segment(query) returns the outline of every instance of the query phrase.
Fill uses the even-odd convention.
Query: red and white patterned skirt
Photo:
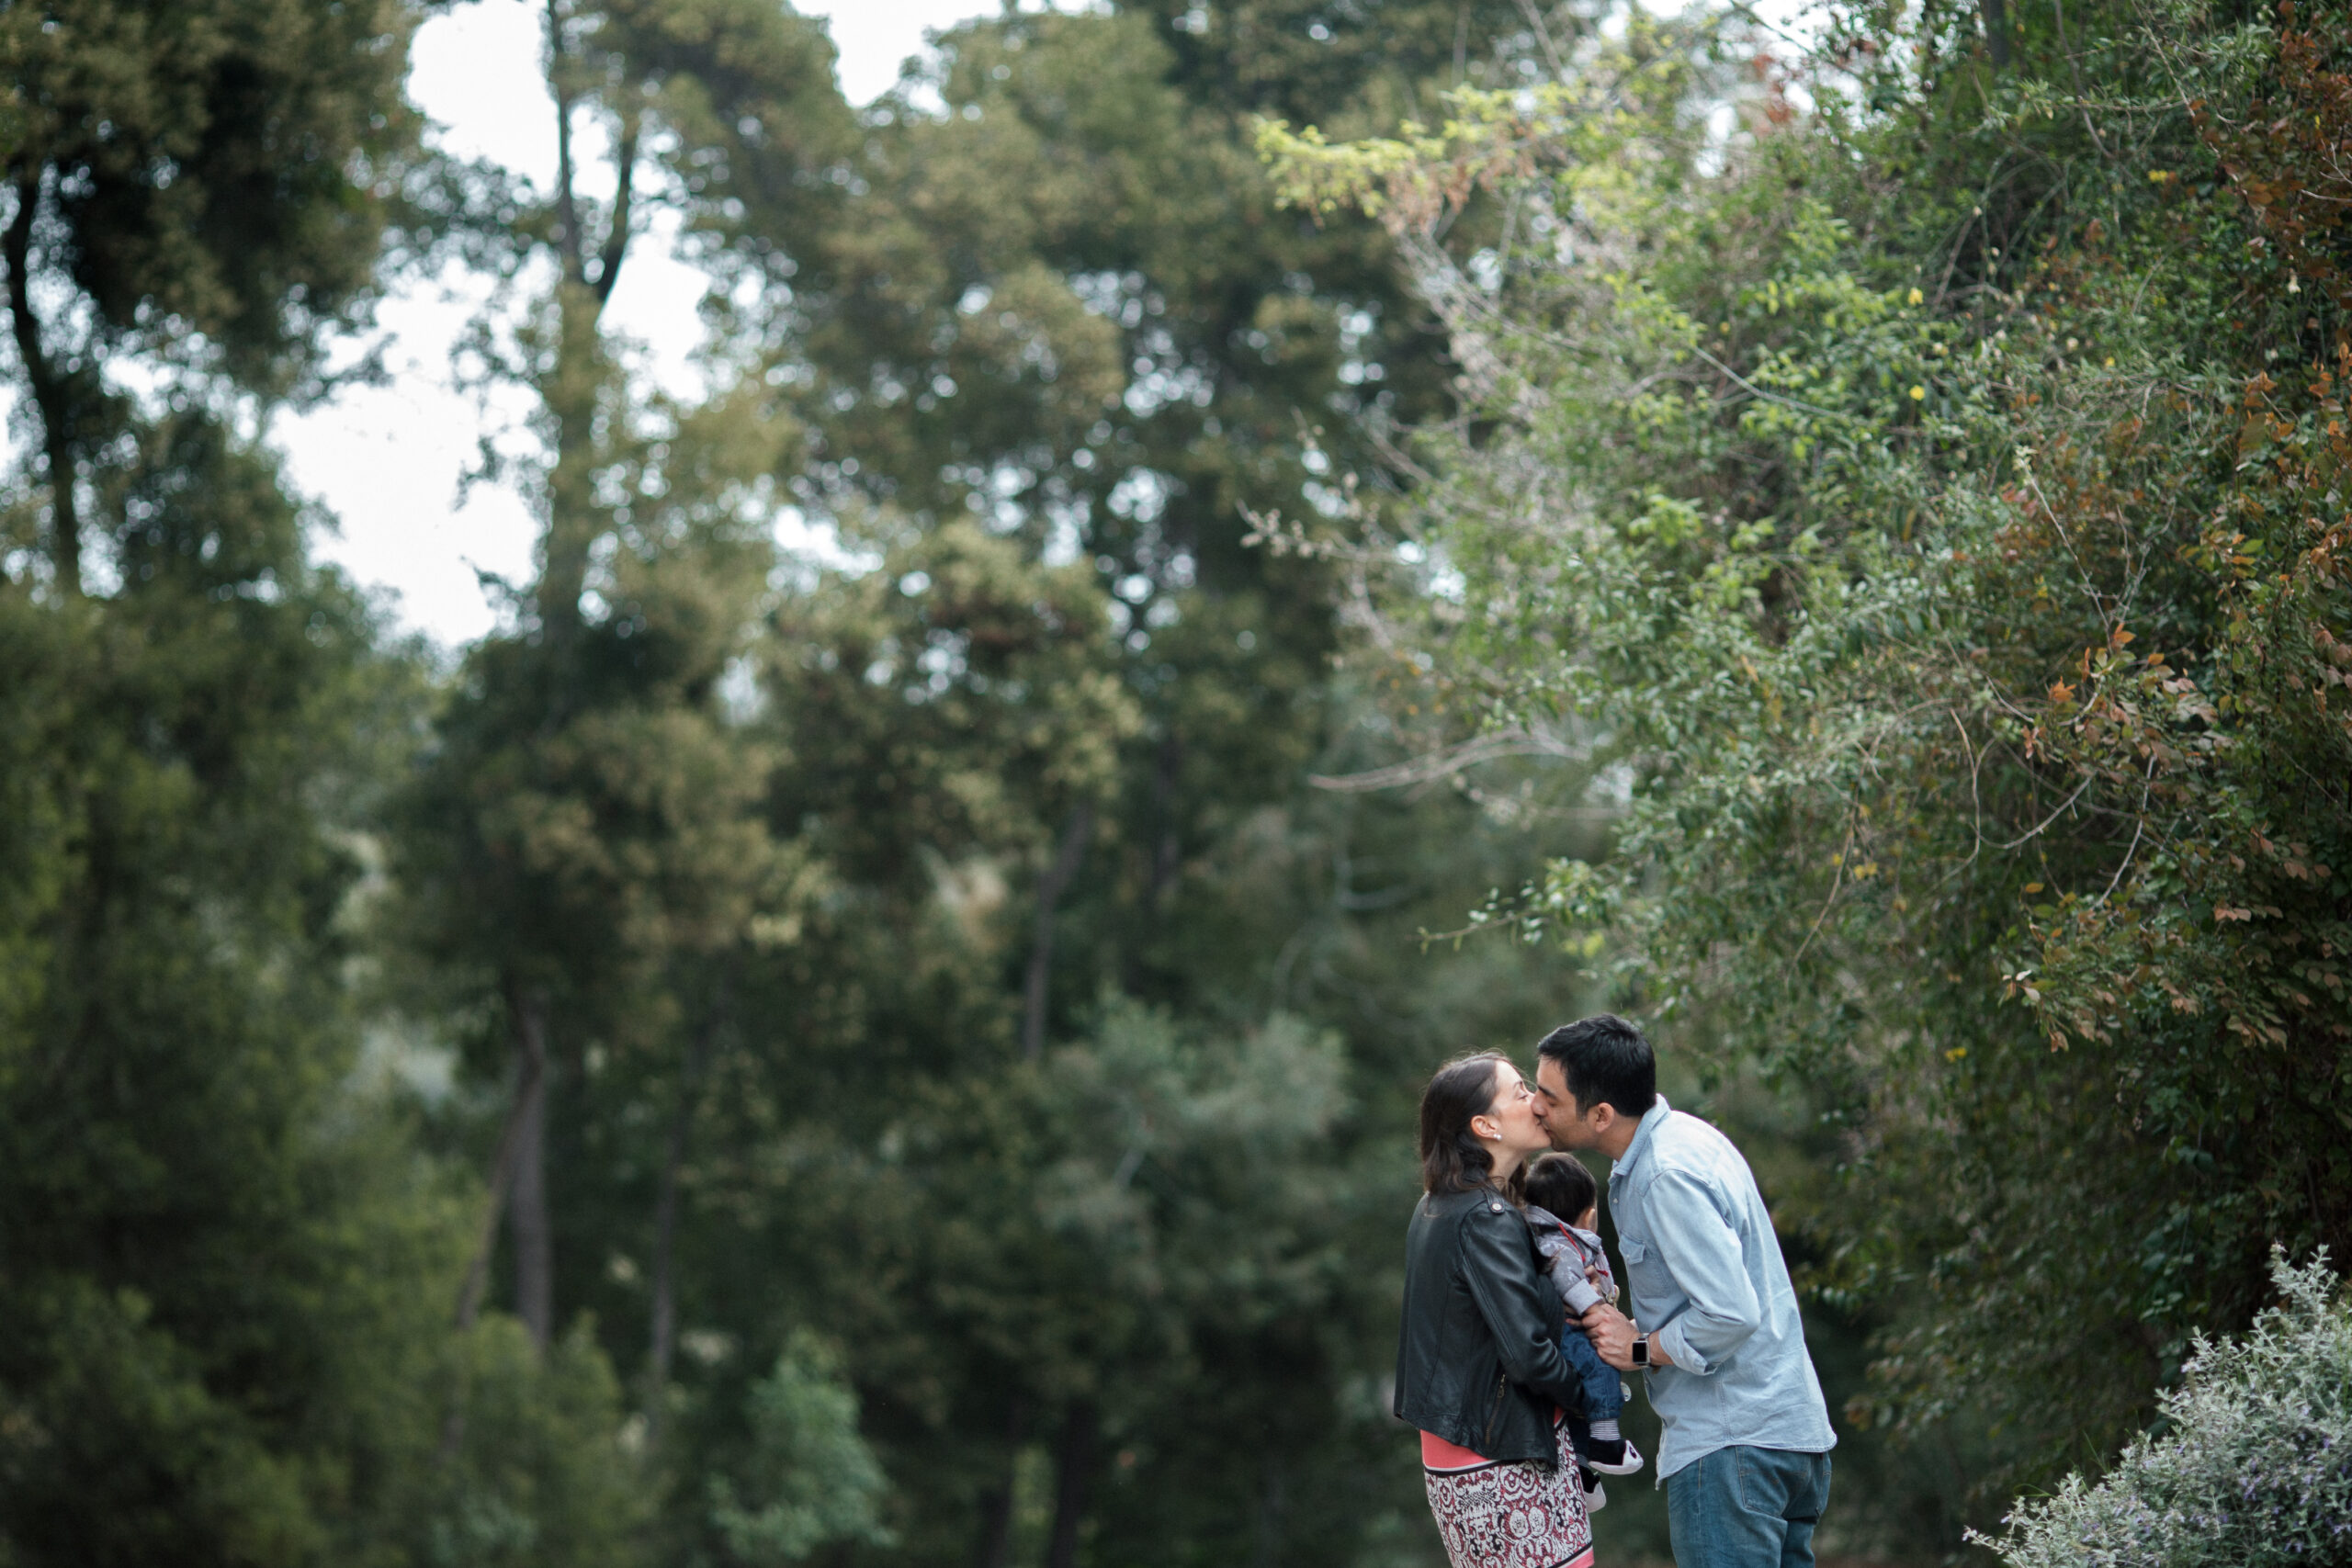
[[[1573,1463],[1556,1463],[1548,1469],[1532,1462],[1497,1463],[1423,1432],[1422,1442],[1426,1490],[1452,1568],[1591,1568],[1594,1559],[1590,1521]]]

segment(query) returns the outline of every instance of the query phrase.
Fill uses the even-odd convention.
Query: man
[[[1607,1194],[1624,1263],[1631,1319],[1601,1303],[1580,1321],[1604,1361],[1623,1371],[1642,1370],[1664,1430],[1657,1473],[1668,1483],[1670,1538],[1678,1568],[1812,1568],[1812,1537],[1826,1500],[1834,1434],[1804,1340],[1797,1303],[1775,1234],[1747,1164],[1729,1140],[1709,1123],[1671,1109],[1657,1092],[1653,1048],[1633,1023],[1605,1013],[1557,1029],[1539,1043],[1538,1100],[1555,1148],[1601,1151],[1613,1160]]]

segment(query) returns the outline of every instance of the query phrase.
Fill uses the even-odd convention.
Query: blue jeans
[[[1559,1342],[1564,1357],[1577,1374],[1585,1391],[1584,1421],[1612,1419],[1621,1415],[1623,1404],[1622,1374],[1603,1361],[1582,1329],[1572,1323],[1561,1331]]]
[[[1681,1469],[1667,1480],[1670,1539],[1677,1568],[1813,1568],[1813,1536],[1827,1499],[1830,1472],[1829,1454],[1736,1446],[1716,1450]]]

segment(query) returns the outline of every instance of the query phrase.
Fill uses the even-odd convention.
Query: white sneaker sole
[[[1613,1476],[1625,1476],[1636,1473],[1643,1469],[1645,1461],[1629,1438],[1625,1443],[1625,1458],[1617,1464],[1610,1464],[1589,1459],[1585,1461],[1588,1468],[1600,1474]]]

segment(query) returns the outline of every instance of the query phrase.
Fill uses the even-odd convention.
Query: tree
[[[1299,200],[1370,200],[1406,238],[1480,379],[1470,424],[1432,435],[1425,460],[1440,471],[1415,538],[1462,574],[1459,602],[1417,600],[1410,560],[1392,579],[1400,628],[1489,724],[1586,726],[1628,800],[1611,855],[1569,859],[1488,918],[1617,953],[1620,993],[1725,1064],[1754,1059],[1830,1097],[1853,1186],[1810,1220],[1829,1256],[1817,1285],[1886,1314],[1875,1391],[1852,1414],[1913,1433],[1994,1419],[2015,1455],[1986,1484],[2046,1475],[2073,1444],[2120,1445],[2197,1328],[2244,1324],[2266,1242],[2343,1247],[2346,1168],[2335,1153],[2347,1027],[2335,981],[2345,937],[2338,796],[2347,734],[2326,703],[2344,591],[2330,479],[2337,389],[2328,182],[2294,125],[2325,140],[2342,96],[2324,46],[2290,30],[2252,38],[2217,12],[2107,9],[2017,37],[2007,76],[1984,73],[1959,13],[1843,19],[1826,59],[1791,62],[1818,108],[1801,116],[1770,71],[1717,174],[1701,157],[1682,49],[1630,37],[1535,105],[1466,95],[1440,131],[1340,148],[1274,134]],[[1442,243],[1444,218],[1482,180],[1513,195],[1547,244],[1478,288]],[[2020,1295],[2064,1305],[2058,1333],[2022,1343],[2001,1327]],[[2008,1397],[2063,1369],[2073,1393],[2062,1405]]]
[[[573,596],[551,567],[455,690],[401,867],[424,950],[462,999],[474,1082],[521,1053],[492,954],[540,980],[550,1058],[545,1185],[568,1242],[528,1271],[619,1360],[639,1355],[664,1506],[662,1551],[763,1552],[800,1528],[749,1383],[812,1332],[841,1347],[876,1457],[924,1506],[886,1510],[899,1557],[1046,1555],[1069,1564],[1114,1534],[1132,1556],[1348,1554],[1411,1490],[1360,1385],[1392,1340],[1377,1274],[1323,1280],[1310,1262],[1339,1245],[1281,1216],[1275,1274],[1158,1301],[1148,1280],[1118,1273],[1106,1298],[1083,1250],[1026,1219],[1031,1087],[1071,1043],[1099,1038],[1120,994],[1161,1005],[1179,1036],[1215,1042],[1344,1026],[1367,1082],[1362,1116],[1254,1152],[1251,1168],[1303,1179],[1374,1148],[1424,1071],[1467,1032],[1529,1036],[1553,1003],[1529,954],[1487,950],[1417,971],[1410,941],[1530,867],[1499,820],[1547,808],[1552,776],[1506,754],[1462,793],[1440,767],[1409,799],[1313,788],[1301,775],[1375,768],[1409,744],[1327,670],[1340,563],[1277,558],[1250,547],[1242,507],[1295,506],[1380,437],[1331,418],[1398,393],[1406,416],[1436,405],[1445,371],[1369,224],[1317,226],[1275,212],[1224,65],[1185,54],[1181,18],[1008,17],[951,38],[939,118],[904,100],[867,118],[806,205],[707,209],[720,342],[756,359],[718,373],[729,435],[602,381],[586,491],[537,469],[551,505],[596,507],[571,660],[548,628]],[[936,1214],[992,1235],[1005,1254],[956,1309],[995,1317],[997,1291],[1040,1318],[1021,1345],[925,1314],[902,1247]],[[1413,70],[1452,71],[1460,8],[1396,8],[1347,32],[1348,65],[1315,92],[1418,95],[1372,40],[1410,35]],[[603,581],[604,562],[668,561],[729,607],[662,660],[633,662],[669,612]],[[1406,1199],[1404,1166],[1331,1193],[1330,1234],[1383,1249]],[[1471,9],[1464,70],[1509,82],[1536,43],[1518,6]],[[851,565],[767,560],[758,536],[786,497],[835,528]],[[1209,1382],[1225,1427],[1283,1424],[1284,1462],[1261,1474],[1187,1428]],[[706,923],[709,945],[673,940],[673,915],[769,857],[803,870]],[[551,377],[567,328],[548,307],[516,370]],[[691,539],[663,533],[679,495],[723,514]],[[697,782],[657,793],[694,807],[639,813],[629,793],[655,777]],[[1180,1228],[1208,1250],[1219,1200],[1196,1199]],[[1359,1415],[1329,1432],[1295,1417],[1344,1398]],[[707,454],[758,451],[713,479]]]
[[[0,66],[13,85],[5,170],[10,213],[0,241],[15,351],[27,398],[18,416],[32,434],[44,498],[42,536],[51,579],[61,592],[80,592],[87,491],[137,444],[138,410],[115,371],[118,355],[143,355],[181,406],[202,398],[210,377],[275,398],[315,377],[328,336],[364,314],[419,125],[400,96],[413,7],[393,0],[316,9],[101,0],[70,9],[17,6],[0,19]]]
[[[19,1325],[0,1374],[9,1414],[0,1478],[0,1551],[26,1562],[390,1561],[431,1438],[413,1395],[443,1348],[403,1280],[450,1271],[454,1197],[357,1067],[348,915],[375,780],[398,765],[418,682],[348,586],[303,559],[301,512],[267,453],[232,434],[227,410],[240,394],[266,406],[313,373],[331,333],[364,310],[412,124],[397,96],[411,13],[392,6],[310,13],[102,6],[0,17],[11,84],[5,260],[30,464],[6,499],[9,580],[0,586],[10,832],[0,851],[8,998],[0,1034],[0,1134],[8,1149],[7,1303]],[[106,543],[102,594],[83,598],[85,534]]]
[[[1413,935],[1534,869],[1508,824],[1551,808],[1566,747],[1419,770],[1397,795],[1357,788],[1435,731],[1375,711],[1380,673],[1332,675],[1329,592],[1358,563],[1261,552],[1243,508],[1385,509],[1337,479],[1387,436],[1337,416],[1435,409],[1450,370],[1374,227],[1284,216],[1249,151],[1246,115],[1429,103],[1433,79],[1524,80],[1523,61],[1582,29],[1513,6],[1392,5],[1337,28],[1300,8],[1105,16],[1003,17],[952,38],[939,118],[905,100],[856,122],[831,89],[820,32],[786,12],[728,5],[549,9],[561,168],[547,193],[406,155],[397,115],[359,159],[322,131],[282,219],[309,242],[398,215],[411,242],[459,238],[509,286],[468,361],[537,400],[512,475],[545,511],[539,570],[496,632],[436,684],[300,554],[301,513],[225,416],[314,382],[326,332],[365,303],[323,270],[248,291],[256,316],[187,316],[179,277],[246,263],[177,244],[129,315],[43,314],[34,345],[76,376],[74,448],[12,499],[11,546],[109,537],[108,573],[17,566],[0,789],[38,832],[0,858],[0,1025],[25,1073],[0,1080],[24,1200],[6,1291],[30,1329],[0,1372],[6,1551],[117,1556],[525,1562],[797,1559],[828,1540],[893,1558],[1347,1559],[1419,1503],[1368,1382],[1390,1348],[1385,1257],[1410,1180],[1389,1134],[1427,1065],[1470,1036],[1523,1039],[1555,1003],[1543,955],[1491,948],[1411,966]],[[602,314],[652,203],[681,214],[724,326],[704,396],[680,402],[635,387]],[[73,171],[40,187],[12,274],[44,311],[70,281]],[[205,17],[100,14],[158,47],[153,81],[207,80]],[[206,244],[188,168],[153,159],[108,174]],[[847,562],[780,558],[771,530],[787,499],[836,528]],[[411,1099],[382,1060],[425,1077],[447,1043],[457,1081]],[[1223,1433],[1276,1432],[1278,1463],[1240,1465]],[[487,1194],[452,1173],[492,1145]],[[518,1318],[491,1306],[503,1247]],[[27,60],[61,37],[17,18]]]
[[[557,282],[503,344],[491,322],[481,336],[492,367],[537,396],[539,450],[520,469],[545,510],[537,582],[515,604],[521,626],[474,651],[472,689],[446,721],[447,739],[417,804],[415,941],[470,969],[476,1005],[493,1000],[513,1065],[511,1105],[492,1165],[493,1207],[509,1211],[520,1314],[542,1347],[557,1333],[556,1260],[547,1165],[550,1095],[584,1078],[592,1031],[616,1024],[622,1039],[649,1026],[619,1021],[662,1010],[646,987],[671,958],[715,952],[738,934],[757,897],[787,883],[752,820],[703,821],[709,791],[741,799],[747,784],[715,712],[715,688],[765,561],[740,513],[741,443],[701,444],[746,405],[719,397],[702,417],[640,407],[618,375],[601,322],[648,201],[672,204],[719,267],[792,269],[786,237],[830,188],[823,176],[845,125],[821,33],[803,19],[759,6],[577,7],[550,2],[546,77],[557,111],[559,165],[554,190],[518,201],[503,265],[511,276],[536,255],[553,261]],[[599,202],[582,187],[581,131],[593,124],[609,147],[611,197]],[[496,1225],[494,1213],[458,1316],[470,1318]],[[637,834],[633,853],[607,854],[606,832]],[[695,464],[717,460],[719,472],[699,487]],[[780,456],[773,435],[756,464]]]
[[[863,1180],[909,1082],[941,1080],[976,1100],[1066,1039],[1089,1037],[1106,992],[1164,1003],[1189,1027],[1253,1031],[1284,1001],[1361,1034],[1360,1052],[1417,1077],[1461,1025],[1396,958],[1432,897],[1449,922],[1492,883],[1478,801],[1449,793],[1405,804],[1311,790],[1301,777],[1323,756],[1340,773],[1364,758],[1354,691],[1327,684],[1332,570],[1250,549],[1244,507],[1286,506],[1377,436],[1331,415],[1394,403],[1408,418],[1434,405],[1444,371],[1371,225],[1317,226],[1280,215],[1248,148],[1247,102],[1226,71],[1238,44],[1188,54],[1182,17],[1006,17],[946,39],[936,116],[910,91],[864,126],[841,211],[797,251],[790,291],[729,295],[729,338],[764,343],[769,380],[808,434],[792,496],[861,549],[860,576],[785,602],[763,686],[779,771],[771,831],[806,831],[832,879],[797,942],[746,967],[734,1052],[721,1055],[695,1189],[707,1364],[685,1374],[698,1469],[732,1465],[745,1438],[724,1393],[732,1367],[762,1365],[787,1320],[820,1323],[848,1345],[885,1462],[952,1503],[901,1533],[903,1554],[1078,1552],[1118,1480],[1175,1497],[1136,1551],[1346,1549],[1360,1526],[1359,1430],[1310,1442],[1287,1480],[1233,1476],[1224,1456],[1172,1429],[1192,1370],[1166,1369],[1163,1396],[1102,1404],[1080,1353],[1001,1355],[939,1335],[863,1281],[903,1278],[867,1210],[837,1211],[812,1190]],[[1534,42],[1521,7],[1389,7],[1342,30],[1348,64],[1314,93],[1414,96],[1423,68],[1514,81]],[[1229,1413],[1248,1426],[1300,1401],[1319,1407],[1385,1337],[1378,1311],[1352,1294],[1347,1352],[1238,1306],[1215,1331],[1220,1362],[1253,1369]],[[1534,1024],[1539,1003],[1518,955],[1478,953],[1453,984],[1467,1016]],[[946,1203],[1007,1152],[961,1142],[914,1185]],[[1032,673],[1007,675],[982,655],[1024,649],[1030,600],[1062,622]],[[1036,732],[1089,769],[1084,792],[1041,775]],[[1264,1489],[1254,1524],[1203,1505],[1221,1486]],[[1387,1230],[1375,1185],[1344,1223]],[[960,583],[984,579],[1038,586],[975,602]],[[1417,39],[1406,68],[1375,66],[1396,38]],[[597,1289],[607,1303],[642,1295],[626,1277]],[[1305,12],[1280,19],[1319,59]]]
[[[453,1197],[355,1074],[345,904],[362,868],[349,848],[370,781],[398,755],[413,679],[374,649],[375,627],[345,586],[301,562],[296,506],[278,491],[273,464],[199,415],[150,432],[92,512],[122,547],[124,588],[104,605],[2,590],[12,824],[5,853],[9,1004],[0,1040],[0,1133],[7,1151],[7,1305],[19,1325],[0,1371],[10,1416],[0,1483],[0,1540],[25,1562],[379,1561],[430,1436],[412,1393],[437,1359],[439,1335],[405,1280],[447,1276],[454,1259]]]

